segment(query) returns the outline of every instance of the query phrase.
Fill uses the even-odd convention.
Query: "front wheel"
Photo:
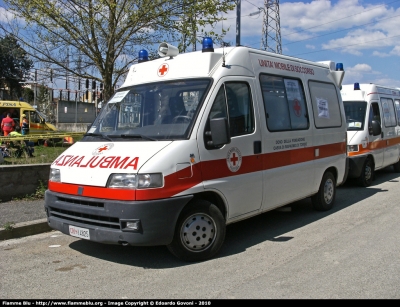
[[[400,160],[394,164],[393,165],[394,172],[399,173],[400,173]]]
[[[374,166],[372,160],[369,158],[367,158],[363,166],[360,177],[358,178],[358,182],[360,186],[365,187],[367,187],[371,185],[373,180],[374,172]]]
[[[312,198],[312,204],[314,209],[320,211],[325,211],[330,210],[333,206],[336,194],[336,182],[335,178],[331,172],[326,172],[323,176],[318,192]]]
[[[222,245],[225,237],[226,227],[224,218],[220,210],[214,205],[208,201],[199,199],[193,201],[184,209],[179,218],[176,227],[173,241],[167,246],[170,252],[180,259],[188,262],[201,261],[209,259],[213,257],[218,252]]]

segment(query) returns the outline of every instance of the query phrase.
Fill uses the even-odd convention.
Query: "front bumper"
[[[45,207],[48,223],[50,227],[69,235],[69,225],[89,229],[90,241],[108,244],[127,244],[135,246],[146,246],[167,245],[172,241],[177,220],[182,209],[193,197],[192,195],[178,197],[166,199],[143,201],[115,201],[107,199],[102,199],[73,196],[54,192],[47,190],[45,194]],[[140,220],[140,229],[135,231],[126,229],[125,225],[127,220]]]
[[[367,157],[366,155],[361,155],[363,156],[353,156],[349,157],[349,169],[348,178],[359,178],[363,169],[363,166]]]

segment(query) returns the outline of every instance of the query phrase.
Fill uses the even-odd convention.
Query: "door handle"
[[[253,147],[254,154],[260,154],[261,152],[262,147],[261,145],[261,141],[254,141],[253,146]]]

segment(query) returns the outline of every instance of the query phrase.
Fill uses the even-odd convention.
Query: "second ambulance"
[[[83,139],[69,148],[52,163],[48,187],[44,198],[49,226],[71,236],[102,243],[139,246],[164,245],[177,257],[186,261],[199,261],[211,258],[219,251],[224,241],[227,225],[286,205],[311,196],[314,209],[323,211],[331,209],[335,199],[336,187],[346,180],[346,121],[339,89],[344,75],[343,64],[331,62],[318,63],[244,47],[214,48],[210,38],[204,38],[202,51],[180,54],[176,47],[163,43],[159,46],[160,59],[148,60],[146,51],[141,51],[139,63],[131,66],[125,82],[103,108]]]
[[[349,178],[356,178],[361,186],[370,186],[373,180],[375,171],[392,165],[395,172],[400,172],[400,89],[376,85],[377,84],[362,84],[356,83],[342,86],[341,93],[345,109],[348,131]]]

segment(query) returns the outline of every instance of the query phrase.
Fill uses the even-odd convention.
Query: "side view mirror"
[[[227,118],[223,117],[225,118],[219,118],[211,119],[210,122],[210,131],[207,132],[208,135],[211,136],[212,141],[208,141],[208,145],[213,146],[221,146],[227,144],[229,144],[231,141],[228,122]]]
[[[40,119],[40,123],[43,124],[45,124],[45,119]]]
[[[380,135],[382,131],[381,129],[380,122],[375,120],[372,120],[372,121],[369,127],[369,134],[374,136],[379,135]]]

